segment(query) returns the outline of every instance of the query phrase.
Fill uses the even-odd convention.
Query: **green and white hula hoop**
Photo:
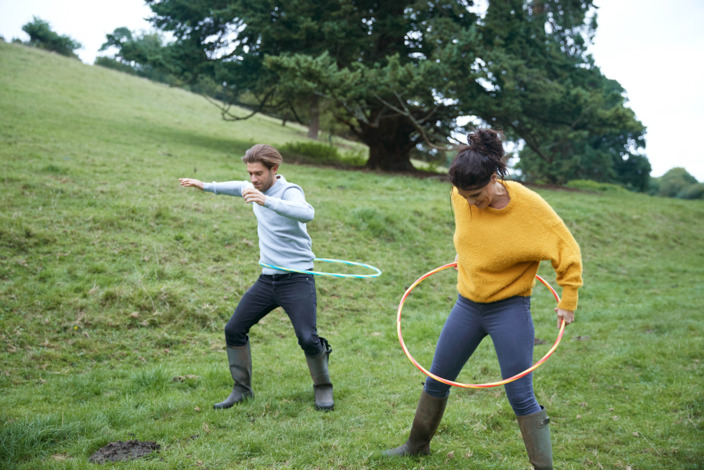
[[[379,277],[382,273],[378,268],[367,264],[357,262],[334,259],[314,258],[314,261],[321,262],[361,267],[372,271],[372,274],[351,274],[327,272],[318,271],[300,270],[283,267],[259,262],[261,266],[287,272],[310,274],[318,276],[326,276],[338,278],[355,278],[359,279]]]

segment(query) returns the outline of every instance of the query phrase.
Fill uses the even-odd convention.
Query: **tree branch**
[[[394,92],[395,97],[396,97],[403,109],[400,108],[387,101],[375,93],[372,95],[388,108],[409,119],[421,136],[423,140],[429,147],[439,151],[450,151],[454,150],[454,147],[441,147],[432,143],[426,131],[422,125],[421,122],[425,122],[438,110],[437,106],[432,109],[428,115],[420,119],[420,122],[413,116],[411,112],[408,108],[405,101],[398,93]]]
[[[216,107],[220,110],[223,120],[228,121],[235,121],[246,120],[263,111],[266,107],[267,102],[275,92],[272,91],[268,93],[250,113],[243,117],[235,115],[229,111],[233,104],[231,103],[224,103],[214,99],[205,94],[201,93],[201,94],[208,102]]]

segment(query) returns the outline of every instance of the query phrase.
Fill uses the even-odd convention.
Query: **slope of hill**
[[[0,207],[0,460],[9,468],[88,468],[87,457],[108,442],[131,439],[155,440],[163,446],[159,457],[143,461],[144,468],[231,468],[235,463],[248,468],[397,468],[399,463],[380,458],[380,451],[405,440],[423,378],[402,354],[396,335],[396,307],[403,292],[418,276],[454,258],[448,184],[435,180],[285,163],[280,172],[303,187],[317,217],[308,226],[317,256],[365,262],[381,268],[384,274],[375,280],[318,279],[319,331],[334,345],[331,366],[337,401],[335,413],[320,414],[311,409],[311,383],[287,318],[280,311],[266,317],[252,332],[257,400],[224,414],[210,410],[229,387],[221,331],[237,300],[259,272],[256,230],[250,207],[238,200],[181,189],[176,179],[190,175],[207,181],[246,178],[240,155],[256,141],[278,145],[306,139],[304,129],[264,117],[236,123],[223,122],[213,106],[186,92],[26,47],[0,42],[0,163],[3,193]],[[556,468],[698,468],[702,461],[702,329],[704,303],[704,202],[654,198],[629,192],[597,194],[541,190],[581,243],[586,272],[576,321],[551,359],[535,372],[536,393],[552,414]],[[523,468],[528,466],[513,417],[501,390],[455,390],[430,456],[410,463],[428,468]],[[455,295],[453,275],[447,271],[425,281],[408,301],[404,314],[405,338],[417,359],[429,366],[437,335]],[[536,358],[544,355],[555,337],[553,300],[538,287],[533,302],[537,336],[547,342],[536,346]],[[500,374],[488,339],[458,379],[467,382],[492,381]],[[549,264],[540,273],[554,283]]]

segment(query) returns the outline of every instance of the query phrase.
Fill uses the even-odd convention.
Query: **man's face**
[[[254,188],[262,192],[267,190],[276,182],[276,172],[278,169],[278,165],[273,167],[270,169],[266,168],[263,163],[260,162],[246,163],[248,173],[251,181]]]

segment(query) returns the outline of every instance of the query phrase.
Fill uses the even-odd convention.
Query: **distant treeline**
[[[244,120],[259,112],[307,125],[312,139],[322,131],[360,141],[370,148],[366,167],[386,171],[413,171],[412,157],[440,167],[448,164],[467,129],[457,125],[457,119],[469,117],[470,127],[490,126],[502,130],[517,150],[510,155],[517,178],[528,183],[562,185],[572,181],[592,181],[661,196],[694,199],[704,198],[704,186],[682,168],[674,168],[660,178],[650,178],[651,166],[645,154],[645,128],[626,104],[624,88],[603,75],[586,49],[586,38],[596,30],[595,15],[590,1],[575,2],[558,13],[544,2],[516,2],[524,8],[509,8],[499,2],[489,2],[486,11],[478,12],[467,2],[382,2],[370,10],[353,1],[293,2],[264,13],[242,1],[230,0],[230,8],[214,11],[206,5],[183,9],[173,0],[150,4],[155,14],[151,21],[160,30],[137,33],[122,27],[107,35],[95,64],[203,94],[219,107],[224,120]],[[36,17],[22,29],[31,36],[27,44],[73,57],[80,43],[52,31],[48,23]]]

